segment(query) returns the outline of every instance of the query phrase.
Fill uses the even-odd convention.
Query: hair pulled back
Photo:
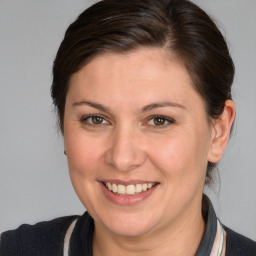
[[[64,133],[64,115],[65,103],[71,75],[78,71],[96,55],[106,52],[124,53],[144,47],[165,49],[167,53],[182,60],[189,73],[195,89],[204,100],[206,111],[210,120],[219,118],[223,112],[226,100],[231,98],[231,87],[234,76],[234,66],[225,39],[213,21],[203,10],[188,0],[102,0],[85,10],[68,28],[56,56],[53,67],[53,80],[51,90],[52,99],[57,111],[60,129]],[[215,164],[208,162],[207,178]]]

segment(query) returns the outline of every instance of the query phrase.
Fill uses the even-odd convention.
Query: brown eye
[[[83,117],[81,120],[82,123],[89,125],[105,125],[109,123],[105,120],[105,118],[104,117],[97,115],[91,115],[89,116]]]
[[[160,125],[164,125],[166,121],[166,119],[162,117],[155,117],[153,120],[155,125],[159,126]]]
[[[153,116],[148,120],[148,124],[151,126],[159,128],[163,128],[168,126],[176,122],[171,118],[163,116]]]
[[[95,116],[91,117],[91,122],[94,124],[102,124],[104,119],[102,117],[98,116]]]

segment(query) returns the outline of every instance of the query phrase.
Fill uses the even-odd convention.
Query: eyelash
[[[163,120],[165,124],[161,125],[155,125],[157,124],[151,125],[158,129],[164,128],[170,125],[175,123],[175,120],[171,118],[161,115],[152,115],[154,116],[150,116],[147,120],[147,122],[151,121],[151,119],[154,123],[154,119],[163,119]],[[166,123],[167,121],[167,125]]]
[[[95,115],[97,114],[93,115],[84,116],[81,118],[81,122],[86,124],[87,125],[96,127],[101,126],[106,124],[93,124],[92,122],[90,123],[87,121],[91,118],[95,118],[93,117],[98,118],[96,117],[101,118],[107,122],[108,122],[104,116],[102,115]]]
[[[161,129],[161,128],[165,128],[171,124],[174,124],[175,122],[175,120],[171,118],[165,116],[159,115],[154,115],[147,118],[147,124],[149,121],[153,121],[154,123],[154,119],[162,119],[164,122],[164,124],[160,125],[152,124],[149,126],[154,126],[154,128]],[[93,115],[84,116],[81,118],[81,122],[87,125],[95,127],[100,127],[105,125],[107,125],[103,123],[97,124],[90,123],[87,121],[91,118],[101,118],[107,122],[109,123],[103,115],[95,115],[97,114]],[[166,123],[167,121],[167,125]]]

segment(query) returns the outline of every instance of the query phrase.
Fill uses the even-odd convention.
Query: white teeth
[[[115,194],[116,192],[117,194],[118,188],[116,184],[112,184],[112,190]]]
[[[109,190],[112,190],[112,186],[111,183],[107,182],[107,186]]]
[[[147,184],[143,184],[142,187],[143,191],[146,191],[147,189]]]
[[[135,193],[135,186],[133,185],[130,185],[126,186],[126,194],[130,195],[134,195]]]
[[[120,194],[124,195],[126,190],[124,185],[119,184],[117,187],[117,193]]]
[[[110,184],[112,183],[109,182],[105,183],[105,185],[108,189],[114,193],[116,193],[122,195],[135,195],[136,193],[140,193],[147,190],[152,188],[155,184],[156,183],[152,183],[134,184],[135,185],[131,184],[126,186],[121,184],[114,184],[116,183]]]
[[[152,183],[148,183],[147,186],[148,189],[152,188],[153,184]]]
[[[137,184],[136,187],[136,193],[138,193],[142,192],[142,185],[141,184]]]

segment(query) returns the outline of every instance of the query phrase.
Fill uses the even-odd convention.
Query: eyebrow
[[[147,112],[157,108],[168,107],[168,106],[171,107],[175,107],[179,108],[186,109],[185,106],[182,105],[174,102],[169,102],[168,100],[168,102],[152,103],[143,107],[142,110],[142,112]]]
[[[73,108],[75,106],[87,105],[89,106],[105,112],[111,112],[111,109],[110,108],[99,103],[88,101],[83,100],[83,101],[76,102],[72,104]]]
[[[170,101],[166,102],[152,103],[147,105],[142,108],[141,112],[147,112],[157,108],[168,107],[175,107],[183,109],[186,109],[185,106],[182,105],[174,102],[168,102]],[[112,112],[110,108],[99,103],[83,100],[82,101],[76,102],[72,104],[73,107],[76,106],[86,105],[97,109],[106,112]]]

